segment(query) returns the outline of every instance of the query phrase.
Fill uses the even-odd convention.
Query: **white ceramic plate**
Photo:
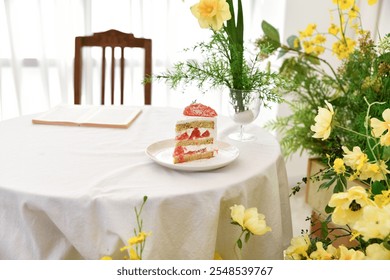
[[[177,170],[192,171],[202,171],[211,170],[223,167],[229,164],[235,160],[239,155],[239,150],[235,147],[227,143],[220,141],[216,142],[218,148],[218,152],[216,156],[212,158],[174,164],[172,156],[175,144],[175,140],[171,139],[163,140],[152,144],[146,148],[146,154],[153,160],[159,164],[166,167]]]

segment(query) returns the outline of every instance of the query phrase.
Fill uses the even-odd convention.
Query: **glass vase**
[[[259,114],[262,101],[259,95],[259,92],[251,90],[247,90],[229,89],[229,102],[228,109],[229,115],[232,120],[239,125],[239,130],[229,135],[231,139],[244,142],[247,141],[252,141],[257,138],[252,134],[244,132],[244,125],[250,124],[257,118]]]

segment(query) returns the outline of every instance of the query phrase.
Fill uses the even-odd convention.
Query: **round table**
[[[149,158],[145,152],[146,147],[160,140],[173,138],[175,121],[181,117],[181,109],[146,106],[128,129],[33,124],[31,115],[0,122],[0,259],[98,259],[105,255],[121,258],[123,254],[119,250],[133,234],[136,223],[134,208],[141,206],[143,196],[149,196],[142,214],[144,231],[153,233],[148,238],[143,255],[143,259],[212,259],[216,251],[225,259],[235,259],[233,247],[240,233],[238,226],[230,224],[230,206],[241,204],[248,208],[255,207],[266,216],[266,222],[273,230],[262,236],[253,236],[242,250],[242,259],[283,259],[282,252],[289,244],[292,233],[288,184],[285,166],[278,143],[272,135],[256,125],[248,125],[247,130],[256,134],[257,141],[243,143],[227,139],[227,135],[238,128],[228,117],[218,116],[218,139],[231,144],[239,149],[239,157],[229,165],[218,169],[200,172],[180,171],[161,166]]]

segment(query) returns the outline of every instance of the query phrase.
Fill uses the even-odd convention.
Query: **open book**
[[[59,105],[32,119],[33,124],[67,125],[103,127],[118,128],[128,128],[134,119],[138,116],[142,109],[138,108],[125,106],[107,106],[79,105]]]

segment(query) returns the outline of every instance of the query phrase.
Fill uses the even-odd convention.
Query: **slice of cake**
[[[213,157],[217,151],[215,141],[217,135],[216,120],[217,113],[212,108],[199,103],[193,103],[185,108],[183,112],[184,118],[177,121],[176,126],[175,148],[173,153],[174,163],[179,163],[203,159],[207,159]]]

